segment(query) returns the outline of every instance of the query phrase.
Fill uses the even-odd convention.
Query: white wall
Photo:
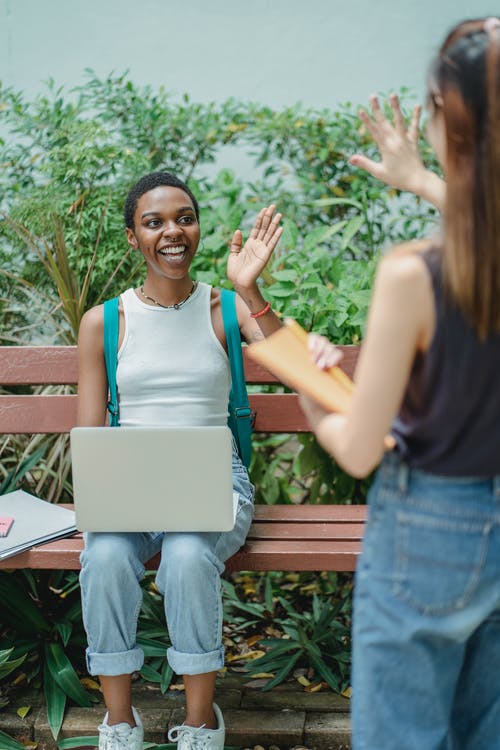
[[[493,12],[496,0],[183,0],[0,0],[0,80],[31,95],[41,90],[43,81],[50,77],[69,87],[83,80],[83,68],[92,66],[100,76],[128,69],[137,83],[163,84],[169,91],[188,92],[195,101],[221,100],[229,96],[258,101],[277,107],[299,101],[317,108],[348,100],[363,104],[370,93],[409,85],[422,95],[426,66],[448,27],[460,19]]]

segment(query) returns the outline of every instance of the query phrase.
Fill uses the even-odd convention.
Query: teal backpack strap
[[[114,427],[119,425],[119,405],[116,380],[119,322],[119,314],[118,310],[119,298],[115,298],[108,300],[104,303],[104,347],[105,363],[108,382],[109,394],[109,400],[107,404],[107,408],[109,413],[110,426]]]
[[[251,456],[251,439],[253,423],[253,415],[249,405],[247,390],[246,386],[241,347],[241,336],[236,313],[236,293],[222,288],[221,298],[222,315],[230,364],[232,385],[229,397],[229,410],[228,424],[234,436],[240,457],[244,465],[249,468]]]

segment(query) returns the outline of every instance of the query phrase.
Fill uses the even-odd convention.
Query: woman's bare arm
[[[430,278],[422,260],[418,254],[395,254],[381,262],[377,276],[367,329],[355,377],[356,384],[350,409],[347,415],[328,414],[309,400],[302,397],[301,402],[313,430],[322,446],[331,453],[341,466],[353,476],[362,477],[370,473],[380,460],[384,451],[384,438],[388,434],[393,419],[400,407],[416,352],[428,345],[434,323],[434,306]]]
[[[101,426],[105,425],[107,395],[108,389],[104,358],[103,329],[103,306],[101,305],[88,311],[83,317],[81,322],[78,341],[78,395],[77,422],[78,426]]]

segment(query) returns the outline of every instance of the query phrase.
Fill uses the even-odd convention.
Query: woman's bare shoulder
[[[379,265],[379,276],[382,276],[385,280],[401,283],[427,283],[429,278],[429,274],[425,263],[422,256],[433,247],[433,243],[428,240],[415,240],[415,241],[404,243],[396,246],[388,253],[384,257]]]
[[[83,342],[90,342],[103,345],[104,327],[104,317],[103,304],[94,307],[85,312],[80,322],[78,343],[81,348]]]

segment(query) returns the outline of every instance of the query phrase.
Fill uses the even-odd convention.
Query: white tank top
[[[213,329],[210,309],[211,289],[209,285],[199,282],[195,292],[180,309],[166,309],[146,304],[139,299],[133,289],[126,290],[121,296],[125,321],[125,335],[118,353],[117,379],[120,407],[120,424],[125,426],[214,426],[226,424],[228,413],[228,397],[230,386],[230,370],[228,357]]]

